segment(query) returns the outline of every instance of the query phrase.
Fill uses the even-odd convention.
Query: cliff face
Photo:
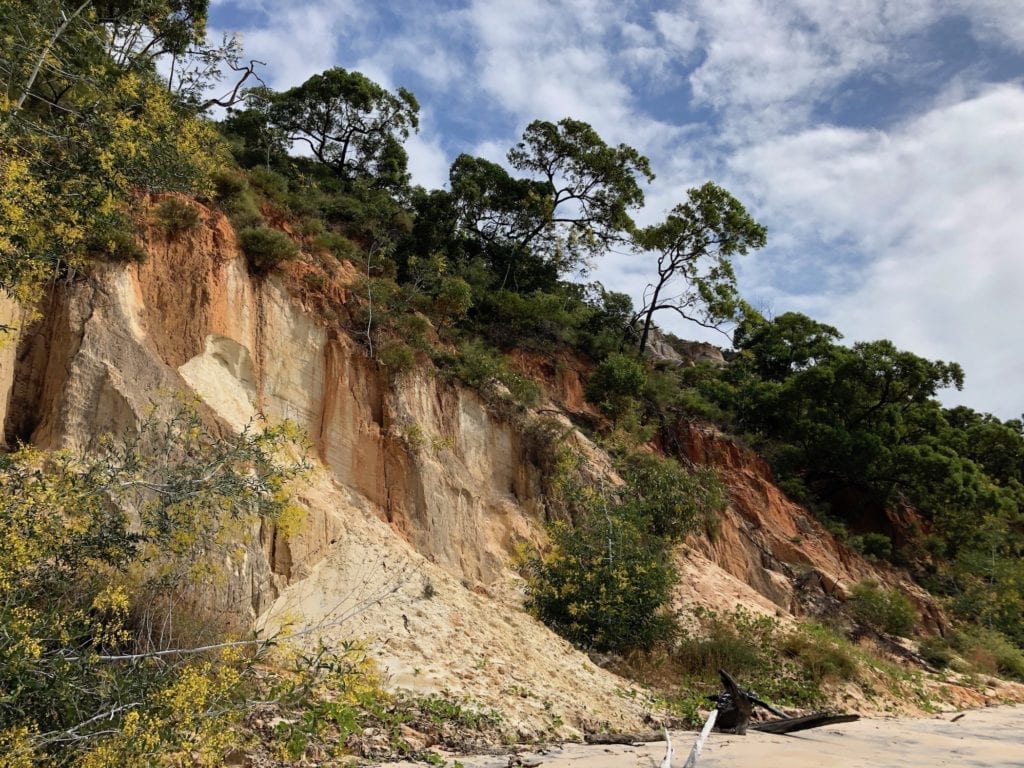
[[[244,562],[208,602],[268,627],[325,627],[330,637],[349,632],[367,639],[398,684],[421,689],[446,688],[521,708],[520,721],[542,731],[549,723],[552,706],[571,722],[603,720],[625,728],[638,723],[645,706],[620,680],[603,671],[519,610],[522,582],[507,565],[517,540],[541,541],[540,470],[531,463],[525,435],[487,407],[477,394],[425,373],[391,380],[357,343],[322,319],[281,277],[252,278],[225,218],[203,208],[203,226],[173,242],[151,230],[144,238],[149,259],[141,265],[104,267],[55,287],[36,323],[11,304],[0,305],[0,323],[19,326],[16,342],[0,348],[0,417],[5,441],[88,449],[101,434],[134,429],[153,399],[169,392],[195,392],[222,429],[240,429],[258,417],[293,420],[309,434],[320,468],[298,498],[307,510],[304,528],[287,539],[271,528],[256,531]],[[680,602],[729,609],[738,604],[785,616],[801,614],[812,600],[843,596],[844,588],[877,570],[842,547],[777,490],[763,461],[709,430],[683,425],[676,440],[683,458],[717,467],[729,487],[732,502],[715,535],[694,536],[679,553]],[[518,362],[547,382],[554,404],[584,412],[582,370],[522,354]],[[508,688],[532,695],[509,697]]]
[[[733,579],[755,590],[762,599],[761,608],[783,615],[799,616],[824,610],[847,599],[849,589],[858,582],[869,578],[899,589],[915,603],[925,627],[932,632],[945,626],[945,620],[928,595],[896,570],[884,564],[869,562],[843,545],[803,508],[791,502],[774,483],[770,467],[763,459],[712,428],[681,421],[672,440],[680,457],[695,464],[713,466],[729,490],[730,503],[717,530],[690,538],[692,552],[685,567],[692,577],[689,584],[704,583],[704,588],[688,588],[684,578],[684,601],[724,608],[728,606],[707,582],[716,577],[728,583]]]
[[[238,430],[257,417],[295,421],[310,436],[319,458],[338,482],[359,496],[423,555],[471,582],[489,583],[499,576],[513,537],[532,537],[529,519],[538,515],[539,475],[526,459],[520,435],[492,416],[478,396],[428,376],[408,376],[393,387],[385,373],[346,336],[319,323],[284,289],[282,279],[250,279],[226,220],[205,211],[206,225],[173,244],[152,233],[146,245],[151,258],[141,265],[108,267],[52,292],[43,320],[23,331],[15,358],[4,366],[11,391],[3,417],[7,444],[20,439],[46,447],[69,446],[86,449],[99,434],[133,428],[153,396],[182,389],[194,392],[226,424]],[[325,542],[310,542],[303,558],[288,554],[288,542],[277,547],[284,580],[301,561],[313,558]]]

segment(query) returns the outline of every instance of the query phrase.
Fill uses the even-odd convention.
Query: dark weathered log
[[[584,741],[588,744],[599,745],[620,744],[637,745],[645,743],[661,741],[664,739],[663,733],[655,731],[639,732],[599,733],[589,733],[584,735]]]
[[[745,734],[749,724],[753,707],[753,702],[751,696],[737,685],[730,675],[724,670],[719,669],[719,673],[726,695],[719,697],[718,710],[719,714],[717,720],[716,726],[718,730],[730,730],[739,735]]]
[[[859,715],[853,714],[837,714],[825,712],[821,712],[799,717],[786,718],[754,724],[749,728],[760,732],[776,734],[786,734],[839,723],[853,722],[859,719]]]
[[[761,700],[754,692],[740,688],[726,671],[719,670],[724,692],[708,698],[717,702],[718,717],[716,727],[719,731],[730,731],[742,736],[749,729],[770,733],[785,734],[838,723],[851,722],[859,719],[859,715],[851,715],[820,712],[798,717],[789,717]],[[762,706],[780,719],[750,725],[751,712],[754,705]]]

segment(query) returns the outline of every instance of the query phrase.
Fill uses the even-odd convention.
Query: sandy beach
[[[712,733],[698,762],[699,768],[896,768],[936,768],[940,766],[966,766],[1004,768],[1024,766],[1024,706],[1003,707],[969,711],[953,723],[956,713],[946,713],[929,718],[874,718],[783,736],[753,733],[743,736]],[[571,744],[539,751],[524,750],[517,755],[523,762],[510,762],[509,756],[457,757],[467,768],[505,768],[511,765],[538,764],[544,768],[656,768],[664,755],[666,745],[662,742],[636,746],[592,746]],[[675,751],[673,766],[683,766],[697,733],[672,732]],[[393,763],[394,767],[414,765],[410,763]]]

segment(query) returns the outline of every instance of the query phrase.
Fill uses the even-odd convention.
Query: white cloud
[[[223,30],[227,32],[239,32],[246,56],[266,62],[267,66],[260,74],[272,88],[281,90],[300,84],[314,74],[338,64],[339,44],[348,29],[364,18],[355,0],[322,0],[318,2],[298,4],[277,0],[268,0],[260,5],[270,22],[269,26],[249,27]],[[221,30],[211,30],[211,38],[219,37]]]
[[[921,355],[961,362],[969,373],[965,401],[979,403],[1007,418],[1024,411],[1024,357],[1018,353],[1024,338],[1024,262],[1021,257],[1024,229],[1018,206],[1024,198],[1024,156],[1016,149],[1024,144],[1024,88],[1004,85],[957,104],[940,106],[889,133],[817,128],[747,149],[732,159],[742,187],[762,189],[764,215],[804,243],[816,232],[828,243],[841,243],[863,255],[864,261],[839,263],[840,279],[829,290],[817,285],[807,294],[776,292],[772,298],[785,307],[797,307],[840,328],[850,340],[888,338]],[[749,274],[755,284],[770,285],[774,267],[768,257],[756,257]],[[827,257],[827,251],[815,255],[816,263]],[[776,258],[790,257],[776,248]]]
[[[446,153],[441,146],[437,138],[422,133],[411,136],[404,145],[409,157],[409,169],[413,184],[421,185],[428,189],[438,189],[443,187],[447,184],[450,161]]]

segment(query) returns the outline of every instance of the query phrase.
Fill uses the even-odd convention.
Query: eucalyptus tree
[[[586,122],[567,118],[556,122],[533,121],[506,157],[512,169],[527,174],[517,178],[499,164],[465,154],[457,158],[450,171],[451,194],[463,231],[482,244],[501,288],[510,287],[520,290],[549,286],[560,276],[585,267],[590,258],[601,254],[614,244],[626,242],[635,225],[629,213],[643,205],[644,197],[639,181],[654,179],[648,159],[626,144],[611,146]]]
[[[382,187],[404,186],[408,179],[407,167],[408,157],[401,143],[419,128],[419,105],[412,93],[401,87],[394,94],[359,72],[350,72],[340,67],[334,67],[311,77],[300,85],[276,95],[270,113],[270,121],[282,130],[291,142],[304,144],[318,161],[330,167],[344,180],[371,179]]]
[[[766,229],[752,218],[741,203],[727,191],[710,181],[687,192],[687,200],[675,206],[663,222],[637,231],[634,243],[639,252],[656,252],[657,279],[646,287],[643,305],[634,318],[641,326],[639,347],[641,352],[646,348],[655,313],[670,309],[686,320],[705,327],[718,328],[724,322],[736,319],[742,303],[737,289],[732,257],[766,245]]]

